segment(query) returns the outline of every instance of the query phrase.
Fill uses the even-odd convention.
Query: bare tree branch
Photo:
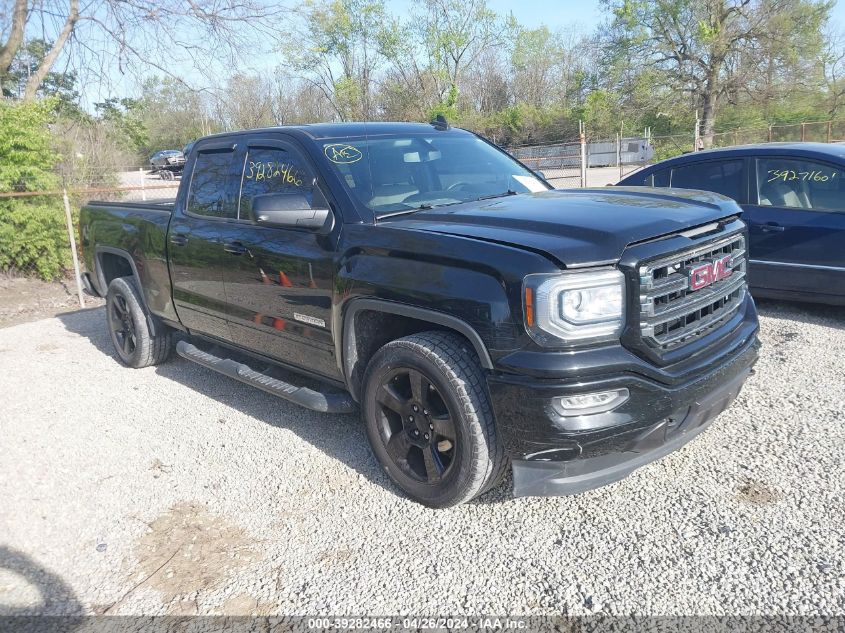
[[[24,30],[28,13],[27,0],[15,0],[9,36],[4,44],[0,45],[0,76],[4,76],[8,72],[14,58],[18,52],[23,41]]]
[[[24,100],[29,101],[34,100],[38,89],[50,71],[69,38],[79,18],[79,5],[78,0],[70,0],[68,16],[62,29],[49,51],[33,74],[30,77],[26,84],[24,95]]]

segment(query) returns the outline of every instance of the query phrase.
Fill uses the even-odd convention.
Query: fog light
[[[566,417],[595,414],[609,411],[619,406],[629,399],[629,390],[625,388],[604,391],[552,398],[552,408],[559,415]]]

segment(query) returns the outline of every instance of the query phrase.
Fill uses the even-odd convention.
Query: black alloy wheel
[[[116,294],[110,306],[109,313],[109,322],[116,348],[122,352],[121,356],[124,358],[130,358],[134,353],[137,346],[137,336],[135,323],[124,296]]]
[[[430,507],[445,508],[469,501],[496,485],[504,474],[508,461],[498,437],[485,377],[477,355],[466,339],[455,333],[444,331],[427,331],[390,341],[381,347],[369,361],[364,377],[361,397],[362,417],[374,456],[390,479],[410,498]]]
[[[407,476],[419,482],[436,483],[448,475],[454,461],[457,436],[453,420],[453,415],[444,399],[423,372],[417,369],[402,367],[393,370],[382,378],[381,385],[376,395],[378,410],[380,435],[391,460]]]
[[[110,282],[106,296],[106,317],[108,330],[116,353],[123,364],[137,368],[158,364],[166,360],[170,352],[171,344],[171,329],[148,311],[134,277],[117,277]]]

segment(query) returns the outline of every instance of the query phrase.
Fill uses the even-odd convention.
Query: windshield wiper
[[[419,211],[428,210],[435,208],[435,207],[428,203],[424,203],[419,206],[381,214],[377,215],[377,219],[382,219],[415,213]]]
[[[428,203],[423,203],[418,206],[407,209],[384,213],[377,216],[378,219],[381,219],[398,216],[415,213],[419,211],[437,209],[445,207],[464,203],[468,201],[456,201],[447,203],[435,205]]]
[[[482,196],[477,199],[478,201],[503,197],[515,195],[518,195],[518,192],[509,189],[506,191],[501,193]]]

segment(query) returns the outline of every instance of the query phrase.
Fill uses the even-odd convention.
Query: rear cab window
[[[221,148],[200,149],[197,154],[192,173],[186,208],[189,214],[224,219],[235,219],[238,210],[231,195],[231,184],[237,173],[234,160],[235,154],[233,146]]]

